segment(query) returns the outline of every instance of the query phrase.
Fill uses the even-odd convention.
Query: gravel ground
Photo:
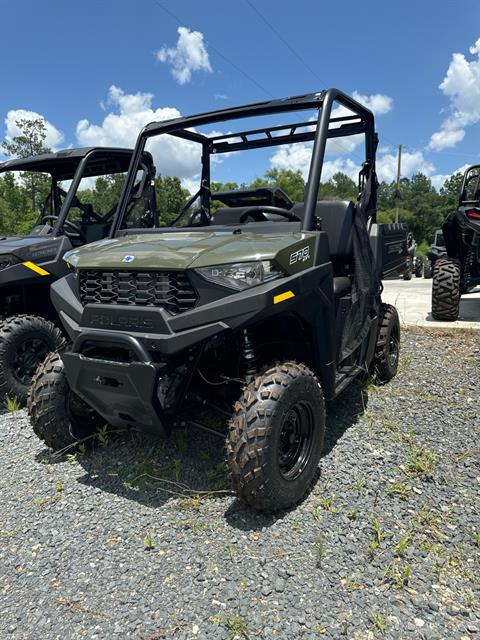
[[[415,330],[404,334],[401,370],[397,378],[386,387],[349,388],[329,408],[328,434],[318,485],[302,505],[277,517],[252,513],[221,489],[227,485],[219,440],[193,432],[166,443],[131,434],[84,455],[60,459],[51,455],[31,432],[24,412],[0,416],[0,638],[37,639],[65,638],[206,639],[250,638],[453,639],[474,640],[480,633],[479,553],[480,549],[478,376],[480,352],[475,333]],[[180,496],[184,484],[193,490]]]

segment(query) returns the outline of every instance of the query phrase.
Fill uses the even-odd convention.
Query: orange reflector
[[[23,265],[28,268],[40,275],[43,276],[50,275],[50,273],[41,267],[32,262],[28,261],[24,262],[23,261]]]
[[[275,296],[274,299],[274,304],[280,303],[293,297],[295,297],[295,294],[291,291],[290,290]]]

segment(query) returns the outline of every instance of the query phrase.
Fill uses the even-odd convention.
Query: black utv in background
[[[185,422],[220,436],[225,443],[228,468],[237,497],[259,510],[287,509],[304,498],[316,481],[325,430],[325,400],[333,399],[355,379],[370,369],[382,381],[389,381],[398,370],[400,329],[396,308],[381,301],[382,275],[403,267],[404,229],[399,225],[376,225],[376,136],[372,112],[335,88],[325,91],[150,124],[140,134],[109,241],[72,250],[66,257],[73,272],[52,285],[52,298],[72,341],[71,349],[48,357],[35,374],[28,406],[33,428],[42,440],[56,450],[95,439],[96,429],[106,423],[121,429],[142,429],[164,437]],[[124,223],[136,197],[134,182],[146,144],[169,140],[172,135],[198,147],[200,188],[168,228],[133,229]],[[293,203],[279,190],[258,189],[210,193],[210,160],[220,154],[299,143],[313,143],[304,201]],[[358,201],[319,201],[318,196],[327,140],[347,136],[363,137]],[[198,410],[206,406],[219,417],[206,425]],[[218,428],[227,413],[231,418],[227,431]],[[212,214],[212,199],[226,205]],[[240,130],[229,121],[247,119]],[[223,135],[201,131],[226,130]]]
[[[435,232],[434,241],[430,247],[427,256],[424,267],[424,278],[431,278],[432,276],[434,265],[438,258],[447,256],[446,255],[445,241],[443,235],[443,231],[440,229]]]
[[[453,321],[457,319],[459,314],[459,305],[461,295],[471,292],[480,282],[480,165],[475,165],[466,170],[459,199],[458,208],[447,215],[442,228],[446,254],[435,261],[433,269],[432,298],[432,314],[435,319]]]
[[[58,316],[50,300],[50,285],[69,271],[62,257],[67,250],[107,237],[116,210],[116,203],[107,211],[99,212],[77,192],[83,178],[92,178],[126,172],[132,156],[132,150],[115,148],[81,148],[8,161],[0,163],[0,173],[18,171],[48,174],[50,178],[50,190],[43,204],[37,225],[26,236],[0,237],[0,403],[6,395],[25,403],[32,376],[39,362],[50,352],[62,348],[65,344]],[[61,187],[61,181],[72,181],[67,192]]]

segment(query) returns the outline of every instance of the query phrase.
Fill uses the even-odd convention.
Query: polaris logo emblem
[[[153,329],[153,319],[136,316],[121,316],[112,317],[106,314],[95,313],[91,315],[90,320],[92,324],[103,328],[108,327],[123,330],[130,330]]]
[[[307,262],[310,258],[310,249],[308,245],[304,248],[300,249],[296,251],[290,255],[290,266],[299,262]]]
[[[125,263],[130,263],[136,258],[132,255],[127,255],[123,257],[122,262]]]

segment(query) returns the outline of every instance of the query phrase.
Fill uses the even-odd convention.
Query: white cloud
[[[480,122],[480,37],[469,50],[471,55],[477,57],[472,60],[468,61],[463,53],[454,53],[445,76],[439,87],[445,96],[449,97],[451,115],[442,122],[440,129],[431,136],[428,148],[435,151],[453,147],[461,141],[465,134],[465,127]]]
[[[5,124],[5,138],[9,141],[22,133],[16,124],[17,120],[31,120],[40,119],[44,122],[46,129],[45,145],[55,150],[64,140],[64,136],[62,132],[58,130],[55,126],[38,113],[33,111],[22,109],[9,110],[4,120]]]
[[[352,97],[366,107],[372,110],[376,116],[388,113],[393,107],[393,98],[382,94],[363,95],[353,90]],[[331,139],[327,141],[326,155],[348,154],[354,151],[363,141],[363,135],[360,134],[339,139]],[[353,115],[352,111],[341,105],[332,110],[332,117],[336,118],[346,116]],[[339,127],[340,123],[331,125],[333,127]]]
[[[376,116],[388,113],[393,109],[393,99],[387,95],[379,94],[375,94],[367,96],[363,95],[356,91],[353,91],[352,97],[366,107],[373,111]]]
[[[300,170],[304,179],[307,179],[311,158],[312,148],[310,143],[299,143],[282,147],[271,157],[271,167],[282,169]],[[328,181],[337,171],[344,173],[356,181],[361,166],[350,158],[338,157],[332,160],[326,160],[323,165],[322,172],[322,181]],[[402,156],[402,176],[410,176],[421,171],[429,177],[435,169],[434,165],[426,160],[422,152],[404,152]],[[396,179],[397,163],[397,155],[386,153],[377,156],[377,173],[380,181],[392,182]]]
[[[191,80],[192,72],[199,71],[212,72],[209,56],[205,45],[203,33],[196,31],[192,31],[186,27],[179,27],[177,31],[179,36],[175,47],[168,47],[164,46],[155,53],[157,60],[163,63],[170,63],[171,67],[171,73],[178,83],[182,85],[186,84]]]
[[[407,152],[402,153],[402,177],[409,177],[416,173],[421,172],[429,177],[435,169],[434,165],[426,159],[421,151]],[[380,181],[386,181],[388,184],[396,179],[397,169],[397,154],[385,154],[377,157],[377,174]]]
[[[153,94],[149,93],[126,94],[119,88],[115,86],[110,86],[107,104],[113,109],[105,117],[101,124],[94,124],[85,119],[78,122],[76,129],[76,133],[79,144],[87,146],[95,145],[133,147],[140,131],[147,123],[154,121],[162,121],[182,116],[177,108],[170,107],[152,109]],[[165,135],[152,138],[147,145],[148,150],[153,154],[158,173],[175,176],[182,178],[189,178],[197,174],[200,166],[201,149],[199,144],[170,136]]]

